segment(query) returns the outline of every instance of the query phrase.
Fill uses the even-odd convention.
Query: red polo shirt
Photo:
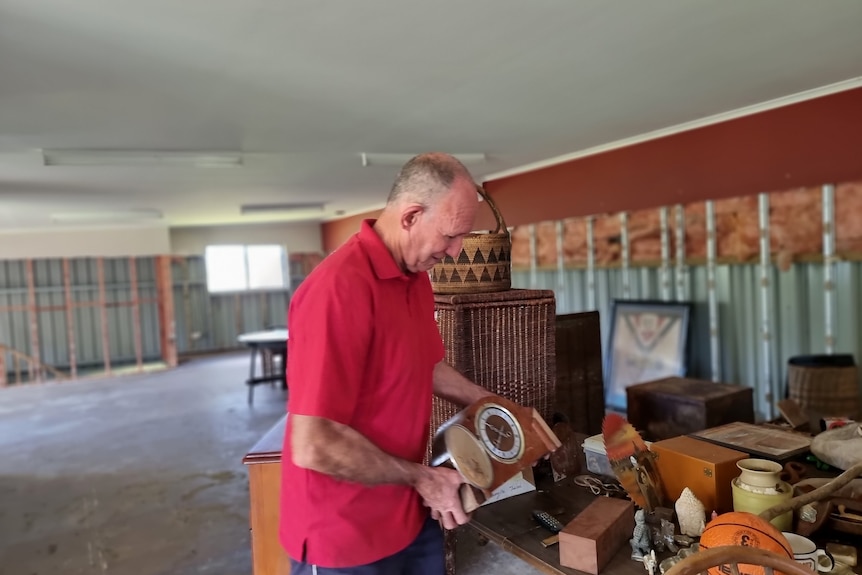
[[[289,388],[288,413],[324,417],[354,428],[386,453],[421,464],[425,454],[431,410],[433,366],[443,358],[443,345],[434,316],[433,294],[427,273],[404,274],[371,226],[374,220],[365,220],[360,231],[313,270],[296,291],[289,309],[288,374]],[[291,427],[289,416],[283,451],[280,538],[289,556],[312,564],[335,568],[368,564],[402,550],[416,538],[428,513],[414,489],[404,485],[367,486],[299,468],[292,463],[290,441]]]

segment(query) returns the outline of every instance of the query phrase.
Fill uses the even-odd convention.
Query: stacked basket
[[[448,258],[436,266],[431,274],[438,326],[444,343],[446,361],[471,380],[492,392],[522,405],[536,408],[545,420],[551,422],[555,396],[556,369],[555,356],[555,296],[552,290],[511,289],[511,240],[499,209],[481,187],[476,188],[492,210],[497,221],[497,230],[486,234],[468,234],[458,259]],[[431,434],[461,408],[435,396],[433,403]]]
[[[471,233],[464,237],[461,251],[457,259],[447,256],[430,271],[432,287],[436,294],[484,293],[509,290],[511,286],[511,239],[502,215],[494,202],[481,186],[477,186],[477,191],[492,210],[497,223],[496,230],[486,233]]]
[[[555,389],[555,300],[553,291],[511,289],[511,239],[499,209],[481,187],[476,188],[495,215],[497,227],[493,232],[468,234],[465,238],[458,258],[447,257],[430,271],[438,324],[444,343],[446,361],[471,380],[492,392],[523,405],[535,408],[550,423]],[[435,396],[433,400],[428,455],[433,435],[437,428],[457,413],[461,407]],[[446,531],[445,539],[447,575],[454,574],[454,532]]]

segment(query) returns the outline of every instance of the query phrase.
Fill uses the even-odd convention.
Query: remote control
[[[545,511],[539,510],[534,510],[532,514],[535,520],[541,525],[553,533],[559,533],[565,526],[556,518]]]

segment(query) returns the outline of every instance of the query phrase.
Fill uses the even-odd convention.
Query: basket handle
[[[497,228],[492,233],[498,234],[502,231],[508,234],[508,230],[502,215],[495,203],[483,188],[482,186],[477,184],[476,188],[478,193],[490,207],[495,217],[497,224]]]

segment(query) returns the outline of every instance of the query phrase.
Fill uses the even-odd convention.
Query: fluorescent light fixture
[[[93,222],[108,222],[121,221],[125,222],[134,221],[148,221],[161,219],[163,215],[161,211],[153,209],[133,209],[131,210],[104,210],[65,212],[51,214],[50,218],[54,222],[76,223]]]
[[[325,203],[321,202],[300,202],[296,203],[283,203],[261,204],[245,204],[240,207],[240,213],[244,215],[263,213],[284,212],[295,212],[322,213],[324,210]]]
[[[43,164],[47,166],[142,167],[186,167],[205,168],[238,167],[243,165],[243,157],[242,153],[224,152],[155,151],[101,150],[42,150]]]
[[[372,166],[401,166],[418,154],[388,153],[360,153],[361,161],[363,167]],[[483,153],[473,153],[469,154],[451,154],[465,165],[481,164],[487,161],[487,156]]]

